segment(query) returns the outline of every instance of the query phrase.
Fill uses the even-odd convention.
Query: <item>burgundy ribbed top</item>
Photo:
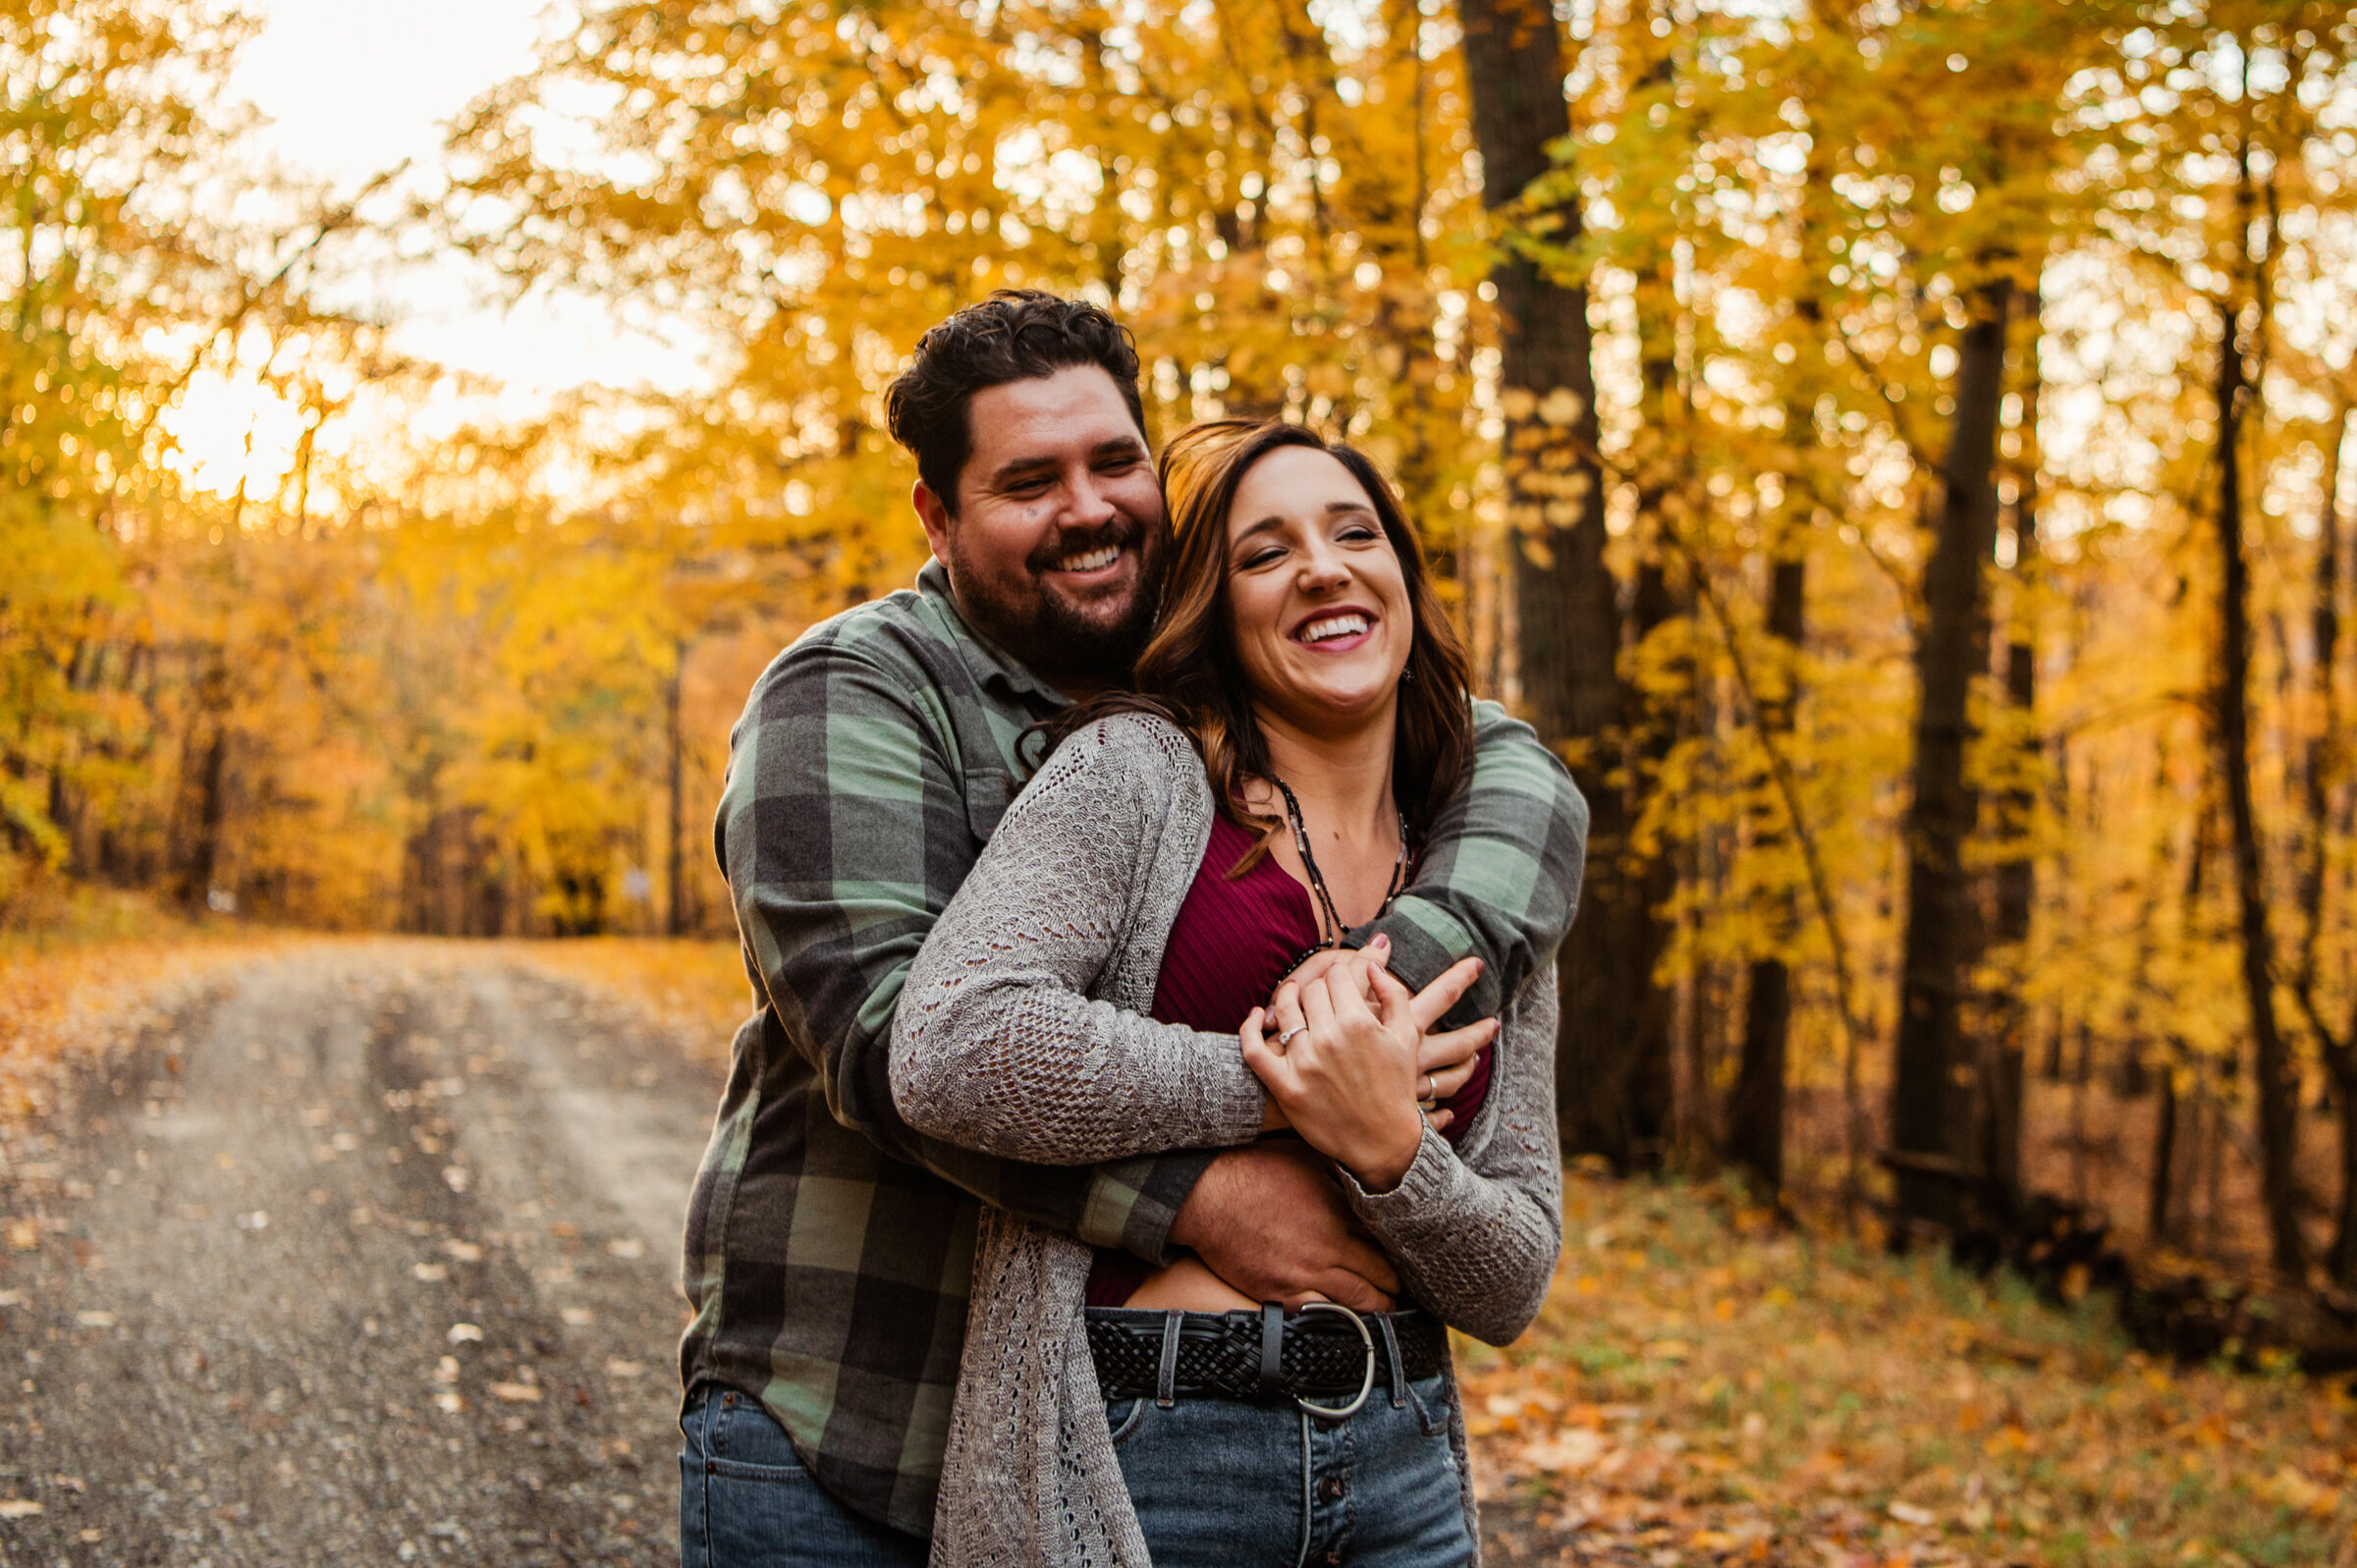
[[[1257,841],[1250,832],[1219,815],[1191,889],[1175,921],[1166,948],[1151,1014],[1155,1019],[1217,1034],[1234,1034],[1253,1007],[1266,1003],[1284,977],[1321,936],[1309,892],[1270,856],[1264,855],[1240,878],[1227,874]],[[1089,1306],[1121,1306],[1143,1283],[1149,1270],[1131,1254],[1101,1249],[1087,1284]],[[1441,1104],[1455,1113],[1444,1136],[1458,1144],[1470,1129],[1484,1098],[1491,1073],[1491,1054],[1484,1051],[1462,1090]]]
[[[1319,941],[1320,933],[1309,892],[1270,855],[1264,855],[1239,878],[1227,874],[1257,842],[1251,832],[1216,815],[1204,856],[1167,943],[1151,1016],[1210,1033],[1234,1033],[1254,1006],[1265,1004],[1298,956]]]

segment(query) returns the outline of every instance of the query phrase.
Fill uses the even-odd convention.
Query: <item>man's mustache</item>
[[[1118,515],[1106,523],[1095,527],[1064,530],[1032,552],[1026,560],[1027,567],[1036,573],[1054,569],[1067,558],[1108,547],[1126,548],[1138,542],[1147,531],[1139,521],[1125,515]]]

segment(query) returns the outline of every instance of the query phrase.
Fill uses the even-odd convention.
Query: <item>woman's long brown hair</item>
[[[1467,657],[1431,582],[1424,553],[1392,486],[1370,459],[1347,445],[1326,441],[1305,427],[1276,421],[1223,420],[1194,425],[1169,442],[1158,464],[1173,531],[1155,631],[1137,662],[1131,690],[1104,694],[1060,713],[1044,725],[1051,747],[1097,718],[1120,712],[1153,712],[1189,733],[1201,755],[1219,807],[1231,820],[1260,835],[1276,825],[1244,810],[1242,786],[1249,780],[1274,781],[1274,772],[1236,652],[1228,590],[1228,521],[1240,481],[1257,460],[1283,447],[1304,447],[1334,457],[1364,489],[1401,568],[1414,624],[1399,695],[1393,780],[1394,798],[1407,818],[1411,838],[1420,839],[1469,772],[1473,752]]]

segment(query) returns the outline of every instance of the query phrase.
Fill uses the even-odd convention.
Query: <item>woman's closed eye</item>
[[[1232,568],[1236,571],[1260,570],[1280,564],[1293,553],[1288,545],[1263,539],[1251,545],[1234,563]],[[1379,526],[1365,520],[1349,520],[1336,526],[1328,538],[1338,546],[1356,548],[1387,545],[1387,541]]]

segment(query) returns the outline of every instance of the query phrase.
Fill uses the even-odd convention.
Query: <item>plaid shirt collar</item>
[[[930,558],[914,579],[917,593],[944,622],[945,638],[955,649],[980,686],[993,688],[1025,705],[1044,705],[1050,709],[1069,706],[1070,699],[1041,680],[1029,669],[991,640],[966,617],[958,603],[947,566],[937,558]]]

